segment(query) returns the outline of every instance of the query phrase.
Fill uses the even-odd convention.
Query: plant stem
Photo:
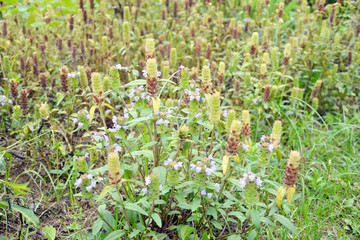
[[[126,210],[124,204],[122,197],[119,190],[119,186],[117,184],[116,188],[119,198],[123,208],[123,210],[126,220],[128,223],[130,230],[132,230],[131,224],[128,218]]]
[[[114,231],[113,227],[104,219],[94,204],[90,198],[89,201],[99,216],[110,228],[113,232]]]

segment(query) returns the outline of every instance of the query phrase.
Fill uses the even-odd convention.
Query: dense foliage
[[[279,239],[360,238],[359,203],[359,160],[360,24],[360,2],[352,1],[325,2],[257,0],[241,1],[234,0],[114,1],[30,1],[7,0],[1,3],[0,136],[0,228],[4,236],[0,238],[43,239]]]

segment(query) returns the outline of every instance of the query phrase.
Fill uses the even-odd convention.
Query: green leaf
[[[48,238],[50,240],[55,240],[56,234],[56,230],[53,226],[49,225],[50,226],[46,226],[41,229],[45,232],[45,236],[44,237]]]
[[[18,2],[18,0],[2,0],[2,2],[12,4],[17,4]]]
[[[158,173],[160,183],[163,185],[165,184],[166,180],[166,174],[167,172],[165,167],[161,166],[154,168],[153,171],[154,173]]]
[[[144,122],[153,118],[150,116],[145,116],[147,117],[143,117],[137,118],[132,120],[127,123],[128,127],[130,127],[137,124],[143,122],[144,120]]]
[[[249,234],[247,237],[247,240],[252,240],[256,238],[257,234],[256,230],[254,228]]]
[[[121,238],[125,233],[125,231],[123,230],[118,230],[113,232],[112,232],[108,235],[106,236],[104,240],[117,240],[121,239]]]
[[[131,152],[132,156],[140,156],[142,155],[150,159],[150,160],[154,160],[154,156],[152,151],[148,150],[143,150],[139,151],[135,151]]]
[[[11,183],[6,181],[0,180],[0,185],[1,183],[6,185],[12,188],[15,193],[18,194],[26,195],[29,194],[23,191],[23,190],[27,191],[32,192],[31,190],[27,188],[27,184],[28,186],[29,182],[23,184],[19,184]]]
[[[159,214],[155,213],[153,213],[152,216],[152,218],[155,222],[161,229],[162,226],[162,222],[160,217]]]
[[[259,213],[255,210],[252,209],[250,212],[251,218],[253,223],[258,231],[260,231],[260,218]]]
[[[96,105],[94,106],[92,106],[90,110],[90,115],[89,122],[91,122],[94,116],[94,113],[97,107]]]
[[[180,232],[180,236],[182,240],[186,240],[192,232],[196,231],[195,230],[194,228],[187,225],[183,226],[182,225]]]
[[[192,203],[191,205],[192,205],[191,211],[192,209],[193,213],[195,211],[200,207],[201,203],[201,199],[199,198],[195,198]]]
[[[289,230],[295,234],[296,235],[298,235],[298,232],[296,226],[294,225],[293,224],[290,220],[282,215],[276,214],[273,215],[273,216],[275,220],[277,220],[279,222]]]
[[[227,240],[235,240],[242,239],[241,236],[242,235],[232,235],[228,237]]]
[[[110,185],[112,186],[107,186],[103,189],[98,198],[96,201],[97,202],[99,202],[104,196],[105,198],[105,196],[110,190],[114,188],[114,185]]]
[[[27,220],[31,222],[35,225],[38,226],[39,222],[39,218],[34,214],[34,212],[29,209],[23,207],[15,204],[11,204],[11,208],[14,209],[22,214]],[[8,208],[8,204],[5,202],[2,202],[4,205],[5,203]]]
[[[231,212],[227,215],[232,215],[237,217],[241,222],[243,222],[247,219],[246,218],[243,213],[236,211],[232,212]]]
[[[140,213],[146,216],[148,216],[148,213],[139,206],[137,204],[133,203],[125,203],[124,206],[126,209],[135,211]]]
[[[103,221],[101,218],[99,218],[93,223],[92,230],[92,234],[95,235],[100,231],[102,227],[104,222]]]

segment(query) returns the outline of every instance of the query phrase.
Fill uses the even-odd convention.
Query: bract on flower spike
[[[247,144],[251,135],[250,115],[250,112],[247,110],[243,110],[242,113],[242,135],[245,143]]]
[[[244,197],[245,203],[251,207],[255,205],[259,200],[259,194],[258,190],[261,186],[263,182],[262,180],[253,173],[250,170],[249,172],[244,174],[243,178],[240,179],[240,183],[244,189]]]
[[[111,82],[111,86],[114,91],[119,91],[121,86],[120,78],[118,69],[114,66],[113,65],[110,69]]]
[[[283,186],[279,187],[277,191],[276,202],[280,209],[281,207],[281,203],[286,193],[287,193],[287,200],[290,204],[292,200],[295,192],[295,182],[297,181],[300,162],[300,153],[297,151],[291,151],[290,154],[288,162],[287,162],[285,174],[283,181]]]
[[[110,184],[115,185],[119,184],[121,180],[120,169],[120,162],[119,158],[118,153],[114,152],[112,152],[108,154],[108,162],[109,174],[109,178]]]
[[[130,43],[130,29],[129,22],[125,22],[127,21],[123,22],[123,40],[126,45],[129,45]]]
[[[204,92],[205,93],[210,93],[212,90],[212,81],[211,77],[210,68],[209,66],[203,66],[202,71],[202,89]]]
[[[41,119],[46,120],[49,118],[49,106],[46,104],[41,104],[39,110]]]
[[[285,45],[284,54],[283,64],[286,66],[290,63],[289,62],[291,54],[291,45],[292,44],[288,43]]]
[[[226,150],[227,154],[230,155],[236,155],[238,152],[240,136],[241,128],[241,122],[237,120],[233,120],[230,129],[227,143]]]
[[[233,120],[235,120],[236,116],[236,111],[234,110],[229,110],[226,118],[226,130],[229,131],[232,124]]]
[[[158,93],[158,77],[157,64],[156,59],[152,58],[151,58],[147,60],[146,70],[147,74],[147,89],[148,93],[154,96],[155,95]]]
[[[263,101],[265,102],[269,102],[270,98],[271,87],[270,85],[266,85],[264,90]]]
[[[67,92],[68,90],[68,69],[65,65],[64,67],[60,68],[59,72],[60,72],[61,85],[62,89],[63,92]]]
[[[22,114],[25,115],[27,114],[28,110],[28,97],[27,95],[28,93],[26,89],[22,89],[20,92],[20,99],[19,104],[21,108]]]
[[[145,45],[145,58],[146,60],[150,58],[155,58],[155,43],[154,39],[150,38],[148,38],[147,40],[146,38]]]
[[[317,80],[311,94],[311,98],[313,98],[317,97],[317,95],[321,87],[322,83],[322,82],[321,80]]]
[[[18,85],[18,81],[15,79],[10,79],[9,84],[10,82],[10,89],[11,95],[14,100],[16,100],[18,96],[18,88],[17,90]]]
[[[110,79],[108,76],[104,76],[102,83],[103,85],[103,91],[106,92],[110,89],[111,86]]]
[[[225,64],[224,62],[220,62],[219,64],[218,73],[218,81],[221,83],[223,83],[224,79],[225,71]]]
[[[171,48],[170,55],[170,66],[176,68],[177,66],[177,52],[176,48]]]
[[[103,98],[103,85],[101,79],[100,74],[96,72],[94,72],[93,74],[92,72],[92,77],[91,77],[93,93],[94,100],[96,104],[102,103],[104,99]]]
[[[206,100],[208,105],[209,111],[209,119],[211,123],[215,124],[219,122],[220,120],[221,115],[220,104],[220,95],[217,91],[216,93],[206,95]]]

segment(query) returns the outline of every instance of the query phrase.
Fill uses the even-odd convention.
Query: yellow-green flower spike
[[[43,120],[47,120],[49,117],[49,109],[47,104],[41,104],[39,109],[40,115],[40,116]]]
[[[232,124],[233,120],[235,120],[236,115],[236,111],[234,110],[229,110],[228,113],[226,121],[226,130],[229,131]]]
[[[202,88],[205,93],[207,93],[211,92],[212,84],[212,82],[210,68],[209,66],[203,66],[202,71]]]
[[[312,108],[316,111],[318,109],[319,105],[319,101],[317,97],[314,97],[312,100]]]
[[[21,119],[22,115],[21,109],[19,105],[17,105],[13,107],[13,112],[12,117],[18,121]]]
[[[150,78],[154,79],[152,78],[157,78],[158,76],[157,67],[157,63],[156,59],[152,58],[151,58],[147,60],[147,74]]]
[[[176,48],[171,48],[170,55],[170,66],[175,67],[177,66],[177,52]]]
[[[110,88],[110,78],[107,76],[106,75],[103,79],[103,91],[105,92],[109,90]]]
[[[121,180],[120,167],[120,162],[119,158],[118,153],[114,152],[110,152],[108,156],[108,162],[109,174],[109,178],[110,184],[115,185],[119,184]]]
[[[93,72],[91,78],[92,83],[93,95],[95,99],[96,100],[100,100],[102,98],[103,92],[103,87],[101,79],[100,74],[96,72]]]
[[[190,88],[189,87],[189,82],[190,76],[189,69],[186,67],[184,67],[181,72],[180,82],[180,86],[184,89]]]
[[[86,69],[82,66],[80,66],[79,65],[78,70],[80,73],[79,79],[81,87],[85,90],[88,86],[88,81],[87,76],[85,70]]]
[[[121,85],[119,73],[115,66],[112,66],[110,69],[111,82],[111,86],[113,90],[118,91],[120,90]]]
[[[226,155],[225,155],[222,160],[223,174],[225,177],[229,171],[230,163],[230,156]]]
[[[225,73],[225,63],[224,62],[220,62],[219,65],[218,71],[218,75],[222,75],[220,74],[224,75]]]
[[[220,106],[220,94],[216,92],[217,93],[212,94],[208,94],[208,96],[206,100],[208,101],[209,113],[210,111],[209,118],[210,122],[214,124],[218,123],[220,120],[221,115]]]
[[[130,29],[129,22],[124,22],[123,25],[123,40],[125,44],[129,45],[130,43]]]
[[[294,168],[298,168],[300,163],[300,152],[296,151],[291,151],[290,154],[289,158],[288,165],[291,165],[293,169]]]
[[[242,125],[240,121],[238,120],[233,120],[230,128],[230,134],[234,134],[238,135],[240,134]]]
[[[257,48],[259,41],[259,34],[256,32],[255,31],[252,35],[251,40],[252,47],[253,46]]]
[[[284,57],[289,58],[290,58],[291,54],[291,44],[289,43],[288,42],[285,46],[284,53]]]
[[[275,148],[279,147],[280,146],[280,142],[282,129],[282,122],[280,120],[276,120],[278,121],[275,121],[272,129],[271,138]]]
[[[147,58],[154,58],[155,56],[155,42],[153,38],[148,38],[147,40],[146,38],[145,47],[145,53]]]
[[[242,113],[242,122],[245,124],[250,124],[250,114],[249,110],[243,110]]]
[[[125,6],[124,9],[124,21],[129,22],[130,22],[130,10],[128,6]]]

